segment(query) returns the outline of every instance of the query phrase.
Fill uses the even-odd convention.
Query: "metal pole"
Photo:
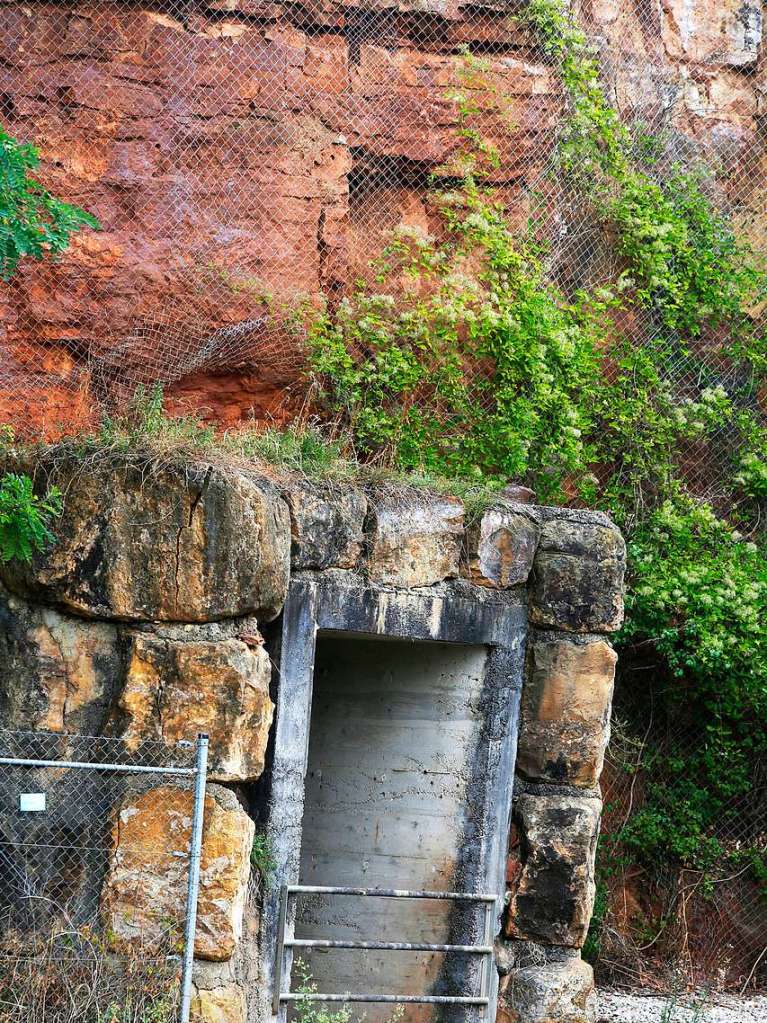
[[[285,932],[290,892],[289,886],[283,885],[281,889],[278,928],[278,940],[275,970],[272,1010],[274,1015],[279,1014],[280,1004],[286,939]]]
[[[179,1023],[189,1023],[190,1015],[194,958],[194,947],[196,928],[202,842],[209,736],[202,733],[197,736],[197,749],[192,826],[190,845],[187,904],[182,971]]]

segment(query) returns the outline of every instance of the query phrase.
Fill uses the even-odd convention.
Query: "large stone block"
[[[192,1019],[197,1023],[245,1023],[247,1010],[246,998],[243,989],[236,985],[227,985],[213,990],[195,990],[192,1001],[191,1011]]]
[[[597,1004],[592,967],[578,958],[573,958],[554,963],[529,966],[517,970],[503,978],[498,1013],[499,1023],[595,1023]]]
[[[725,64],[737,67],[745,67],[755,63],[759,55],[763,26],[762,4],[757,0],[719,0],[715,4],[708,0],[662,0],[660,10],[662,14],[661,29],[664,44],[669,56],[703,64]]]
[[[155,466],[127,457],[119,463],[97,467],[73,464],[53,475],[66,489],[65,512],[56,525],[57,543],[27,566],[4,566],[2,573],[11,589],[75,611],[82,615],[112,619],[202,622],[251,613],[270,619],[280,611],[286,593],[289,570],[290,526],[287,506],[273,490],[242,475],[205,471],[194,466]]]
[[[182,932],[186,901],[193,800],[193,792],[166,785],[126,795],[116,810],[113,852],[102,896],[104,921],[117,947],[140,944],[158,948],[166,942],[177,943]],[[206,796],[195,956],[219,962],[231,957],[241,936],[255,826],[231,791],[211,785]]]
[[[620,627],[623,619],[623,585],[625,569],[625,544],[619,531],[614,526],[564,517],[551,519],[543,524],[533,569],[530,599],[530,619],[534,624],[579,632],[610,632]]]
[[[271,663],[258,634],[248,636],[248,642],[230,637],[217,642],[201,640],[180,642],[144,633],[130,635],[127,673],[119,702],[120,732],[129,749],[138,748],[143,740],[162,741],[172,746],[183,740],[191,740],[200,732],[208,733],[210,738],[209,777],[218,781],[253,781],[262,774],[273,709],[269,694]]]
[[[570,795],[539,795],[523,794],[515,800],[514,816],[515,824],[510,851],[509,896],[505,933],[510,937],[572,947],[581,947],[588,931],[595,891],[594,862],[602,801],[595,797],[577,797]]]
[[[116,627],[107,623],[89,622],[62,614],[56,610],[29,605],[17,597],[0,592],[0,720],[5,728],[88,734],[98,734],[104,723],[121,671],[121,661]]]
[[[546,782],[564,782],[583,787],[595,787],[601,773],[609,732],[609,719],[617,655],[604,639],[569,638],[556,634],[533,636],[528,655],[527,676],[522,694],[521,719],[516,769],[528,779]]]
[[[292,542],[291,564],[294,570],[339,568],[344,569],[355,568],[361,557],[364,539],[363,530],[368,500],[359,491],[333,492],[306,484],[289,490],[286,495],[291,514]]]
[[[479,520],[469,526],[466,532],[466,549],[463,573],[475,584],[492,587],[505,588],[526,583],[531,570],[538,540],[539,528],[530,518],[499,505],[484,512]]]
[[[379,493],[371,498],[371,527],[367,565],[368,577],[372,582],[404,587],[427,586],[458,575],[460,555],[463,537],[463,505],[457,498],[434,495]]]

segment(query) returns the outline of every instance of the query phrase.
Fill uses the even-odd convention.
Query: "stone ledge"
[[[599,783],[609,734],[609,720],[617,655],[604,637],[571,635],[560,633],[537,633],[532,636],[528,646],[526,679],[522,693],[520,733],[516,769],[529,780],[568,784],[591,789]]]
[[[188,851],[191,832],[193,793],[189,788],[161,785],[126,794],[115,811],[114,846],[102,895],[102,914],[117,949],[134,944],[159,949],[169,940],[178,940],[182,931],[188,873]],[[255,826],[231,791],[214,785],[208,787],[205,807],[195,956],[221,962],[231,957],[241,937]]]
[[[625,546],[622,536],[615,526],[553,517],[543,524],[533,569],[530,593],[530,619],[533,624],[574,632],[612,632],[619,628],[623,620],[623,590],[625,567]]]
[[[498,1015],[498,1023],[595,1023],[597,1005],[592,966],[576,958],[561,962],[550,962],[518,968],[502,979]]]
[[[130,752],[147,739],[163,742],[171,747],[202,732],[209,734],[209,777],[211,781],[253,781],[262,775],[273,710],[269,692],[271,664],[258,631],[252,628],[247,634],[211,642],[188,634],[182,642],[145,633],[123,632],[127,643],[127,669],[115,716],[115,727]]]

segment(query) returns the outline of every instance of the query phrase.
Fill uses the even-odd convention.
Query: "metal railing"
[[[5,875],[0,908],[8,919],[5,931],[21,934],[13,953],[0,951],[0,958],[22,958],[34,965],[37,958],[50,959],[50,944],[41,955],[34,942],[54,925],[56,915],[64,915],[69,927],[81,920],[83,933],[90,934],[91,923],[82,907],[99,894],[89,891],[106,869],[114,848],[113,827],[119,801],[125,794],[123,776],[153,776],[193,779],[193,806],[188,855],[187,889],[177,1018],[180,1023],[189,1023],[191,1000],[209,737],[200,733],[195,743],[185,742],[173,747],[161,742],[142,742],[137,750],[128,751],[120,739],[49,733],[0,730],[0,874]],[[42,904],[46,919],[36,910],[30,927],[17,926],[22,916],[30,916],[26,907],[31,902]],[[58,861],[51,864],[51,850],[58,854]],[[89,937],[87,943],[90,955],[94,944]],[[30,938],[30,948],[25,948],[25,934]],[[179,960],[178,953],[164,958]]]
[[[416,1003],[476,1006],[485,1014],[490,1004],[490,968],[494,952],[493,943],[493,911],[497,903],[497,896],[492,894],[354,887],[296,885],[283,885],[281,889],[276,963],[272,1010],[277,1015],[282,1004],[294,1001],[342,1002],[407,1004]],[[346,992],[342,993],[291,992],[289,982],[287,991],[282,991],[285,962],[285,951],[289,948],[335,948],[365,950],[459,953],[482,956],[479,995],[400,995]],[[362,941],[347,939],[302,939],[286,936],[290,897],[303,893],[324,895],[373,897],[391,899],[419,899],[481,903],[484,909],[483,944],[460,944],[420,942]]]

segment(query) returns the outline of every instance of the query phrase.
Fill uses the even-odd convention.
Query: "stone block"
[[[528,655],[527,675],[522,694],[517,770],[528,779],[545,782],[562,782],[583,787],[592,787],[598,784],[609,734],[609,719],[617,655],[605,639],[570,638],[555,634],[533,636]]]
[[[67,491],[64,515],[56,524],[57,543],[49,550],[35,557],[32,565],[4,565],[2,574],[11,590],[63,606],[85,616],[110,619],[202,622],[252,613],[269,620],[280,611],[286,594],[289,570],[290,526],[287,506],[273,490],[241,475],[206,472],[194,466],[155,466],[127,456],[120,464],[105,465],[102,469],[70,465],[54,475]]]
[[[217,781],[253,781],[262,774],[273,711],[269,690],[271,663],[258,634],[248,636],[248,641],[232,638],[217,641],[177,641],[143,633],[132,633],[129,638],[128,668],[119,702],[120,733],[130,751],[146,740],[162,741],[172,746],[183,740],[193,740],[200,731],[210,736],[209,777]]]
[[[310,569],[324,570],[330,568],[351,569],[357,566],[362,553],[364,539],[363,530],[368,500],[358,491],[332,493],[328,490],[303,485],[289,490],[286,495],[291,515],[292,543],[291,563],[293,570]]]
[[[379,493],[371,499],[371,528],[366,572],[371,582],[403,587],[425,586],[458,576],[460,556],[463,538],[463,505],[457,498],[436,495]]]
[[[165,785],[126,795],[116,810],[111,858],[102,896],[102,909],[105,922],[117,948],[133,945],[154,948],[177,946],[182,934],[186,900],[193,799],[192,791]],[[195,955],[205,960],[222,961],[231,957],[241,936],[255,826],[231,791],[210,785],[206,795]]]
[[[192,1019],[197,1023],[246,1023],[247,1006],[245,994],[242,988],[236,985],[227,986],[210,990],[195,990],[192,1001],[191,1011]]]
[[[463,574],[476,584],[490,587],[505,588],[525,583],[530,573],[538,541],[539,529],[530,518],[499,505],[484,512],[478,522],[469,526],[466,532],[466,545]]]
[[[533,568],[530,598],[530,619],[534,624],[578,632],[610,632],[619,628],[623,620],[623,585],[625,569],[625,543],[616,527],[562,517],[551,519],[543,524]]]
[[[702,0],[664,0],[660,6],[662,39],[669,56],[703,64],[722,64],[738,67],[746,67],[755,63],[758,58],[763,28],[762,3],[756,0],[724,0],[714,3]]]
[[[0,720],[5,728],[88,734],[98,734],[103,726],[121,670],[121,660],[116,626],[105,623],[84,621],[50,609],[28,604],[17,597],[0,592]]]
[[[515,971],[503,978],[498,1009],[498,1023],[595,1023],[597,1004],[592,967],[578,958],[573,958],[554,963],[529,966]]]
[[[594,864],[602,800],[595,797],[564,795],[540,795],[522,794],[514,801],[515,837],[510,850],[509,899],[505,931],[508,937],[571,947],[581,947],[587,934],[595,895]]]

